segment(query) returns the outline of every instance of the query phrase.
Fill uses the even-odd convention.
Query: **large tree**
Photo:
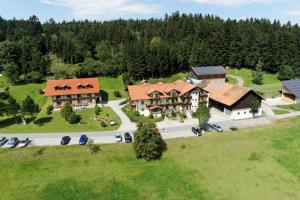
[[[21,109],[23,114],[27,114],[31,116],[32,117],[33,117],[40,112],[40,108],[38,104],[36,103],[35,102],[30,96],[28,96],[23,100]]]
[[[203,105],[199,105],[199,106],[195,113],[193,113],[193,116],[197,118],[198,119],[199,127],[202,131],[203,130],[203,126],[207,123],[208,123],[208,122],[210,118],[210,111],[208,107],[206,105],[202,104]]]
[[[144,158],[142,159],[148,160],[147,161],[160,159],[163,155],[163,154],[167,149],[167,145],[158,132],[158,131],[153,123],[149,122],[143,122],[142,126],[141,124],[140,124],[134,134],[134,148],[136,156],[139,159]]]

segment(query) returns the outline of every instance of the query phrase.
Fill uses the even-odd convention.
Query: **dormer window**
[[[70,90],[72,88],[70,86],[66,85],[64,85],[63,88],[63,90]]]
[[[86,87],[84,85],[80,84],[78,84],[77,87],[79,89],[84,89]]]
[[[177,92],[175,91],[171,91],[170,94],[170,96],[175,97],[177,96]]]
[[[87,84],[86,87],[88,89],[90,89],[94,87],[90,84]]]
[[[55,90],[61,90],[63,88],[60,86],[55,86]]]

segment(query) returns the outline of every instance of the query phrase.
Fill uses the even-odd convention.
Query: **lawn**
[[[82,123],[76,124],[70,124],[65,121],[61,116],[60,111],[54,112],[50,115],[45,115],[45,109],[42,109],[42,112],[38,116],[35,122],[35,124],[31,122],[26,125],[19,124],[15,124],[15,120],[12,118],[7,120],[0,121],[0,132],[7,133],[32,133],[55,132],[70,132],[97,131],[101,131],[116,130],[120,125],[121,121],[118,115],[109,107],[103,107],[101,112],[97,119],[95,119],[94,108],[86,109],[82,112],[79,111],[75,113],[80,114]],[[108,125],[105,127],[100,127],[100,120],[102,120]],[[117,125],[115,126],[110,126],[109,123],[111,120],[115,121]]]
[[[264,73],[263,76],[263,85],[257,85],[252,82],[252,73],[250,69],[243,68],[238,70],[237,69],[237,74],[236,74],[235,69],[229,68],[228,67],[227,72],[230,74],[234,76],[236,75],[239,76],[244,80],[244,86],[252,88],[252,89],[261,94],[267,97],[270,97],[278,95],[280,90],[282,89],[282,85],[280,81],[278,79],[276,74],[270,74]]]
[[[25,199],[58,199],[74,200],[79,199],[131,199],[180,199],[211,200],[215,199],[234,200],[281,200],[285,199],[294,200],[300,199],[300,159],[299,155],[300,139],[300,117],[277,122],[269,126],[253,129],[249,129],[219,134],[215,133],[209,134],[202,137],[168,140],[168,151],[161,160],[152,162],[137,160],[134,155],[132,144],[121,144],[101,145],[101,151],[95,155],[91,155],[87,147],[83,146],[38,147],[22,149],[14,149],[10,150],[0,149],[0,179],[5,181],[0,182],[1,198],[6,200]]]
[[[114,100],[122,98],[127,98],[127,92],[125,91],[125,87],[122,80],[122,76],[121,75],[117,77],[101,77],[99,78],[100,86],[102,94],[102,98],[106,100]],[[114,97],[116,96],[112,93],[117,90],[121,93],[121,97]]]
[[[286,105],[277,106],[283,108],[284,109],[296,111],[300,111],[300,103],[296,104]]]
[[[171,83],[176,81],[177,80],[182,80],[186,78],[187,77],[187,73],[178,73],[167,77],[161,78],[152,78],[147,81],[152,84],[155,83],[161,82],[166,83]]]
[[[273,113],[276,115],[278,115],[290,113],[289,111],[285,110],[273,110]]]

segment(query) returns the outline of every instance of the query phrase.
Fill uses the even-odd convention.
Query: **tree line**
[[[259,62],[262,70],[270,73],[287,72],[299,77],[300,73],[300,29],[298,25],[293,25],[289,22],[282,25],[278,20],[272,21],[265,19],[256,19],[252,18],[243,20],[222,19],[216,16],[196,14],[181,14],[177,12],[160,19],[132,20],[92,21],[68,21],[56,22],[51,19],[42,24],[37,17],[33,16],[26,20],[8,19],[0,18],[0,68],[7,76],[10,82],[16,83],[41,81],[45,76],[52,75],[49,54],[53,54],[67,64],[77,64],[76,77],[86,77],[100,75],[112,75],[125,74],[126,80],[139,80],[145,78],[165,76],[183,71],[188,71],[191,66],[206,65],[224,65],[237,68],[246,67],[254,70]]]

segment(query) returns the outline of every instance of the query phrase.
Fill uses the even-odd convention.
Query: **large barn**
[[[226,74],[228,74],[223,66],[203,66],[201,67],[192,67],[192,72],[191,70],[190,78],[192,81],[192,82],[196,84],[202,82],[212,82],[216,81],[225,83]]]
[[[212,82],[207,85],[204,89],[210,93],[209,99],[210,103],[210,106],[217,108],[232,119],[242,119],[251,118],[254,116],[262,116],[261,102],[263,98],[251,89],[227,83],[216,82]],[[255,102],[259,104],[259,108],[257,113],[252,113],[252,106]]]
[[[290,99],[296,103],[300,103],[300,79],[296,79],[298,80],[292,80],[282,81],[283,86],[282,95],[283,96]]]

